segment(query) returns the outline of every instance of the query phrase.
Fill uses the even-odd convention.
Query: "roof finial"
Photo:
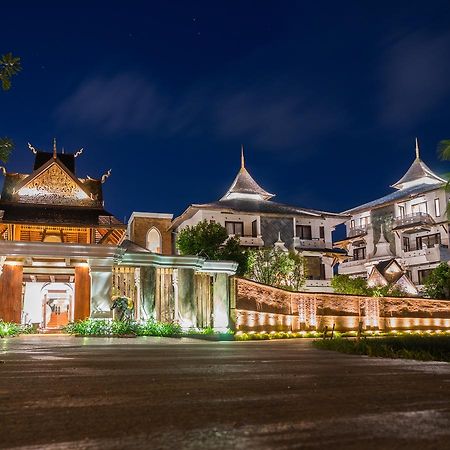
[[[55,137],[53,140],[53,158],[56,159],[57,154],[56,139]]]
[[[245,167],[245,162],[244,151],[244,147],[242,143],[241,145],[241,169],[244,169]]]
[[[415,141],[415,145],[416,159],[420,159],[419,146],[418,139],[416,136]]]

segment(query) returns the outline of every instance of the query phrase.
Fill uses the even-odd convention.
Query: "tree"
[[[2,88],[5,92],[11,88],[11,77],[17,74],[21,71],[21,67],[20,58],[13,56],[11,52],[0,57],[0,80]],[[2,137],[4,138],[0,138],[0,160],[5,163],[7,162],[12,151],[14,147],[14,143],[13,140],[7,137]]]
[[[229,238],[226,229],[220,224],[204,220],[196,225],[186,227],[179,232],[176,241],[176,245],[181,255],[193,255],[202,256],[208,259],[215,260],[230,260],[238,263],[237,275],[242,275],[247,271],[248,265],[248,258],[246,250],[241,247],[239,239],[236,237]]]
[[[0,59],[0,81],[2,85],[2,88],[5,92],[11,88],[11,78],[19,73],[22,69],[20,59],[19,57],[14,57],[11,52],[1,56]]]
[[[302,288],[306,281],[307,271],[307,266],[306,261],[304,257],[298,253],[292,251],[288,254],[293,263],[290,271],[287,277],[287,285],[293,289],[294,291],[298,291]]]
[[[306,266],[304,262],[304,258],[294,252],[290,253],[282,251],[278,248],[274,247],[272,248],[257,249],[249,251],[249,269],[246,276],[255,281],[272,286],[298,290],[303,286],[306,278]]]
[[[375,297],[384,297],[388,296],[393,297],[404,297],[406,294],[401,288],[390,283],[384,286],[378,286],[368,287],[367,280],[361,277],[355,277],[353,278],[348,275],[335,275],[331,281],[331,285],[335,293],[355,295],[361,295]]]
[[[348,275],[344,275],[340,274],[333,277],[331,281],[331,285],[335,293],[345,294],[360,295],[370,295],[369,289],[367,285],[367,280],[363,278],[359,277],[352,278]]]
[[[424,283],[424,293],[426,297],[440,299],[450,299],[450,268],[447,263],[443,262],[436,267],[430,274],[426,279]]]
[[[196,255],[205,257],[209,259],[217,259],[218,253],[220,248],[224,243],[228,237],[228,233],[224,227],[217,223],[211,222],[204,220],[193,226],[188,226],[180,231],[177,236],[176,245],[181,255]]]
[[[248,252],[241,247],[239,239],[240,238],[234,237],[228,239],[225,243],[219,250],[218,255],[218,259],[225,260],[229,260],[234,261],[238,263],[238,268],[236,274],[242,276],[248,271],[249,265],[249,261]]]

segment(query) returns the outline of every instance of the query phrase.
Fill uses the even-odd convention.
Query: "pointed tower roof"
[[[411,187],[416,185],[425,184],[440,184],[447,181],[433,172],[420,158],[420,151],[418,141],[416,137],[416,144],[415,149],[416,157],[409,169],[401,179],[391,186],[400,190]]]
[[[241,167],[231,186],[221,200],[225,200],[235,198],[251,198],[267,200],[275,196],[274,195],[266,191],[254,180],[245,167],[245,159],[243,146],[241,146]]]

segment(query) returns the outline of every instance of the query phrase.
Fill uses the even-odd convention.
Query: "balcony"
[[[417,249],[413,249],[409,251],[402,251],[402,256],[403,262],[405,266],[409,266],[422,264],[433,263],[443,261],[448,261],[450,256],[448,247],[438,244],[436,244],[427,248]]]
[[[349,229],[347,238],[350,239],[363,236],[367,234],[367,227],[365,226],[360,226],[358,227],[354,227]]]
[[[431,216],[427,213],[422,212],[418,212],[394,218],[393,230],[402,230],[406,233],[414,233],[429,230],[431,226],[435,223]]]
[[[232,234],[228,236],[231,237],[238,237],[240,242],[240,245],[245,246],[260,247],[264,246],[264,242],[261,235],[254,237],[256,236],[244,235],[234,235]]]
[[[311,292],[326,292],[330,293],[334,292],[331,286],[331,280],[306,280],[306,284],[302,287],[302,291]]]
[[[312,249],[310,250],[326,249],[324,248],[330,249],[333,247],[331,242],[327,242],[323,239],[301,239],[297,237],[294,237],[293,242],[294,243],[294,247],[300,249],[305,250]]]
[[[367,268],[366,270],[365,264],[369,261],[366,259],[362,259],[360,260],[351,260],[346,262],[340,263],[339,268],[339,274],[343,274],[350,275],[354,274],[367,273]]]

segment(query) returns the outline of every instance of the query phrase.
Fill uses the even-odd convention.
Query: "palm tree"
[[[20,59],[19,57],[14,57],[11,52],[1,56],[0,61],[0,80],[2,85],[2,89],[5,91],[11,89],[11,77],[19,73],[22,69]]]
[[[11,77],[18,74],[22,70],[20,59],[19,57],[14,57],[11,52],[1,56],[0,59],[0,80],[2,88],[5,92],[11,88]],[[14,147],[14,143],[12,139],[7,137],[2,137],[4,138],[0,138],[0,160],[5,163],[6,163]]]

